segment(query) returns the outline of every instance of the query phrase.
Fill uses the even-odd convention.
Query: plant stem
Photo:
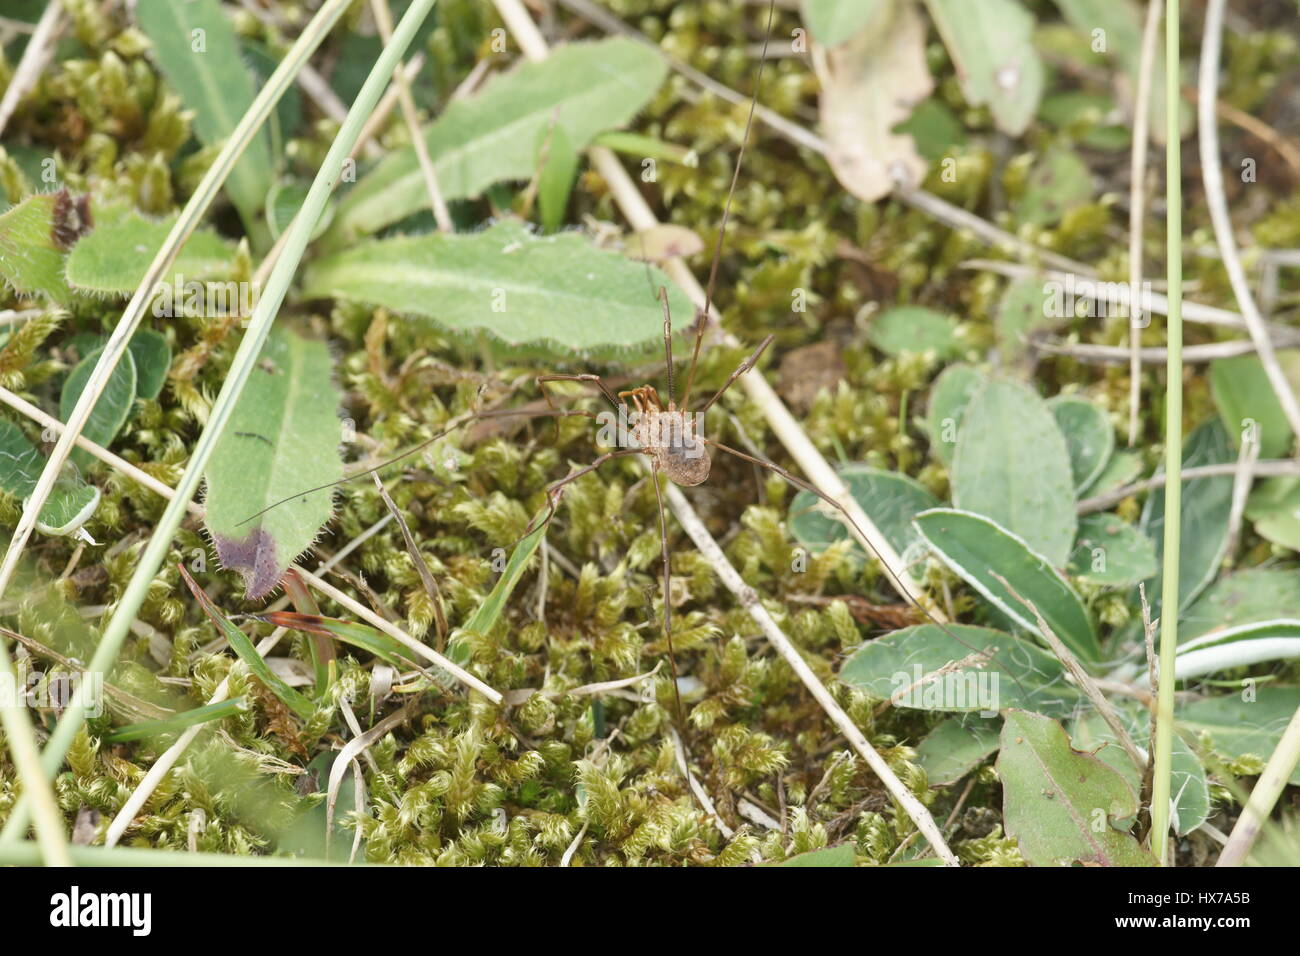
[[[1165,440],[1166,444],[1162,600],[1160,620],[1160,677],[1156,714],[1156,732],[1151,810],[1153,853],[1162,866],[1166,863],[1169,835],[1176,648],[1179,607],[1179,578],[1181,539],[1182,393],[1182,251],[1181,146],[1178,109],[1180,82],[1179,0],[1169,0],[1166,16],[1166,82],[1167,124],[1166,163],[1167,297],[1168,301]]]
[[[175,533],[200,482],[208,460],[253,369],[315,227],[342,172],[346,158],[389,81],[398,62],[435,0],[413,0],[368,76],[314,180],[301,209],[288,230],[284,250],[270,276],[222,388],[212,408],[207,425],[197,441],[173,499],[168,504],[105,631],[88,669],[105,674],[112,667],[131,623],[170,548]],[[75,703],[64,712],[43,755],[43,764],[50,773],[59,767],[85,717],[85,706]],[[11,839],[25,831],[29,812],[25,800],[16,804],[0,839]]]

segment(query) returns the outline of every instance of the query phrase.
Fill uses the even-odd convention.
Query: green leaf
[[[1254,568],[1227,575],[1208,588],[1180,617],[1180,642],[1186,642],[1218,630],[1282,618],[1300,616],[1300,576],[1293,570],[1274,570]]]
[[[794,855],[783,861],[769,865],[781,867],[830,867],[837,868],[854,866],[855,860],[854,848],[852,843],[846,843],[839,846],[810,851]]]
[[[217,0],[192,0],[182,3],[151,1],[136,5],[136,22],[152,43],[154,60],[172,87],[176,88],[185,107],[194,112],[194,129],[199,139],[207,146],[223,143],[234,131],[241,117],[250,109],[255,95],[251,73],[244,63],[235,31]],[[226,189],[247,227],[252,229],[272,181],[272,160],[267,134],[264,130],[255,136],[227,180]]]
[[[953,148],[965,145],[966,141],[965,129],[954,113],[941,99],[931,97],[917,105],[908,119],[892,128],[894,132],[911,136],[920,155],[930,162],[936,162],[948,155]]]
[[[1084,604],[1066,580],[1057,573],[1044,557],[1033,552],[1026,543],[986,517],[953,509],[935,509],[918,516],[914,521],[920,532],[945,564],[1019,625],[1032,632],[1039,632],[1038,623],[1029,608],[1013,596],[993,574],[1003,577],[1019,595],[1034,604],[1057,637],[1085,664],[1096,663],[1101,659],[1101,651],[1093,624]]]
[[[1063,146],[1053,146],[1035,164],[1029,174],[1024,191],[1015,206],[1017,220],[1045,228],[1057,224],[1070,209],[1091,201],[1093,194],[1091,174],[1087,165],[1073,150]]]
[[[925,770],[931,787],[945,786],[956,782],[980,764],[999,747],[1000,720],[975,716],[947,718],[939,724],[916,746],[916,761]]]
[[[109,377],[105,387],[96,402],[81,432],[82,436],[104,448],[109,447],[131,413],[137,393],[137,371],[132,353],[129,347]],[[102,352],[101,347],[91,352],[76,365],[66,379],[60,396],[60,417],[65,423],[69,420]],[[83,449],[74,447],[68,459],[83,471],[96,459]]]
[[[973,106],[988,104],[998,129],[1016,137],[1024,132],[1035,114],[1044,85],[1044,66],[1032,43],[1034,19],[1017,0],[926,0],[926,4],[955,65],[965,98]]]
[[[44,296],[57,303],[66,303],[72,296],[63,275],[64,248],[57,238],[55,223],[58,207],[67,202],[66,193],[32,195],[0,215],[0,276],[8,287],[20,294]]]
[[[1080,519],[1078,538],[1067,569],[1068,575],[1109,587],[1133,586],[1153,575],[1157,569],[1154,547],[1150,540],[1135,527],[1112,514],[1091,514]]]
[[[283,627],[305,633],[334,637],[346,643],[367,651],[396,668],[407,668],[413,664],[422,667],[424,662],[405,646],[387,634],[375,628],[355,622],[311,614],[283,611],[249,615],[278,627]]]
[[[954,455],[961,425],[970,402],[988,380],[975,366],[964,364],[954,364],[946,368],[936,379],[931,387],[927,418],[927,428],[935,457],[945,464],[950,464]]]
[[[517,585],[530,559],[545,536],[547,525],[544,521],[517,543],[500,577],[487,597],[460,630],[465,632],[484,636],[488,635],[500,616],[507,601]]]
[[[1178,835],[1185,835],[1203,824],[1209,815],[1210,801],[1205,769],[1200,759],[1178,734],[1173,735],[1171,777],[1172,822]],[[1070,736],[1074,747],[1091,753],[1118,773],[1136,794],[1141,788],[1141,774],[1104,719],[1094,711],[1084,718],[1075,721],[1070,729]],[[1120,719],[1137,745],[1144,749],[1150,736],[1149,716],[1140,707],[1121,703],[1115,706]]]
[[[542,238],[531,236],[515,222],[503,222],[469,236],[433,234],[368,242],[309,266],[304,279],[304,294],[311,298],[335,297],[361,301],[433,321],[439,327],[462,333],[484,331],[511,346],[543,347],[551,354],[571,357],[574,351],[607,357],[662,341],[663,309],[649,289],[668,286],[671,312],[681,318],[694,314],[690,301],[656,269],[651,268],[649,283],[645,266],[633,263],[617,254],[593,248],[586,238],[573,232]]]
[[[137,330],[128,344],[128,349],[135,365],[137,375],[136,390],[138,397],[151,400],[156,399],[161,392],[171,363],[171,348],[165,336],[155,330],[142,328]]]
[[[1082,496],[1103,472],[1114,450],[1115,442],[1114,432],[1104,410],[1088,400],[1071,396],[1058,396],[1047,403],[1066,441],[1076,493]]]
[[[1025,541],[1029,547],[1045,556],[1053,567],[1063,567],[1068,559],[1077,531],[1074,485],[1067,444],[1047,404],[1030,388],[1011,381],[990,381],[971,401],[961,425],[952,467],[953,502],[956,507],[986,516]]]
[[[424,135],[444,197],[448,200],[478,196],[486,187],[503,180],[529,180],[535,171],[535,146],[539,135],[554,119],[574,151],[584,149],[598,133],[626,124],[644,107],[663,81],[667,68],[658,52],[625,37],[599,41],[565,43],[540,63],[526,63],[489,81],[475,97],[450,103]],[[360,235],[368,235],[427,207],[428,197],[413,147],[407,147],[383,159],[342,201],[327,240],[334,249]]]
[[[306,198],[309,188],[307,184],[294,180],[284,180],[276,183],[271,189],[267,197],[265,212],[267,224],[272,237],[277,239],[290,225]],[[310,239],[315,240],[324,233],[332,221],[336,204],[331,201],[326,205],[325,210],[314,227]]]
[[[1132,817],[1138,812],[1137,796],[1121,776],[1097,758],[1075,751],[1060,723],[1048,717],[1013,709],[1005,718],[997,770],[1003,786],[1004,816],[1007,834],[1017,840],[1021,854],[1034,866],[1067,866],[1084,863],[1112,866],[1153,866],[1157,863],[1130,833],[1116,828],[1116,822]]]
[[[1245,514],[1253,522],[1256,533],[1270,541],[1294,551],[1300,551],[1300,478],[1280,477],[1261,482],[1252,492],[1248,500]]]
[[[874,318],[868,331],[868,337],[874,346],[888,355],[897,356],[905,352],[923,353],[933,351],[940,359],[949,359],[961,354],[964,350],[957,338],[958,323],[954,318],[932,309],[918,306],[904,306],[887,310]]]
[[[1208,734],[1214,751],[1232,760],[1250,757],[1265,763],[1276,748],[1283,732],[1300,706],[1300,687],[1265,686],[1253,687],[1242,693],[1202,699],[1180,706],[1175,715],[1180,726],[1193,732]],[[1292,770],[1289,783],[1300,785],[1300,766]]]
[[[57,536],[72,534],[92,516],[100,500],[100,490],[85,483],[77,473],[66,472],[60,475],[38,518],[36,526],[42,533]],[[0,418],[0,487],[24,504],[34,490],[45,464],[45,459],[14,423]]]
[[[117,295],[129,295],[135,292],[174,224],[175,216],[156,221],[147,219],[136,212],[119,208],[98,211],[97,225],[77,243],[68,257],[66,271],[68,283],[80,291]],[[209,229],[197,229],[182,247],[168,276],[160,284],[163,298],[155,304],[155,315],[172,315],[162,304],[182,300],[192,292],[186,284],[206,279],[226,277],[232,274],[236,252],[235,247]],[[239,302],[238,293],[226,295]]]
[[[939,501],[925,488],[907,475],[882,470],[863,465],[850,465],[838,471],[851,494],[897,552],[901,555],[918,536],[911,522],[917,513],[939,506]],[[789,509],[789,529],[799,543],[813,552],[823,551],[833,543],[849,537],[848,531],[841,522],[822,513],[820,500],[810,492],[800,490],[794,498]],[[855,553],[860,557],[866,556],[855,542]]]
[[[184,581],[205,612],[221,632],[237,655],[248,667],[251,673],[267,687],[278,699],[301,719],[308,720],[313,717],[316,709],[312,702],[275,675],[245,633],[235,626],[192,577],[182,561],[177,566]]]
[[[1049,316],[1047,306],[1048,299],[1044,291],[1044,281],[1039,277],[1027,276],[1011,282],[1005,290],[999,305],[995,323],[1000,346],[1005,357],[1009,360],[1015,359],[1027,351],[1030,333],[1038,329],[1052,326],[1061,320],[1057,317]]]
[[[192,726],[223,719],[241,712],[246,707],[245,698],[241,696],[191,709],[167,718],[130,724],[114,730],[105,737],[106,742],[121,743],[151,738],[180,731]]]
[[[894,0],[801,0],[801,18],[816,41],[826,46],[834,46],[842,43],[873,25],[877,25],[889,15]]]
[[[1179,609],[1186,608],[1216,575],[1226,547],[1233,481],[1231,476],[1192,479],[1182,484]],[[1235,460],[1226,431],[1218,421],[1208,421],[1195,429],[1185,442],[1183,456],[1183,469],[1201,465],[1227,463]],[[1164,488],[1159,488],[1148,495],[1139,525],[1155,546],[1158,566],[1163,568]],[[1153,620],[1161,615],[1163,570],[1147,580],[1146,588]]]
[[[557,125],[553,128],[544,128],[539,149],[538,207],[541,225],[546,232],[554,232],[562,223],[577,170],[579,157],[563,128]]]
[[[1005,632],[969,625],[949,624],[943,628],[928,623],[892,632],[863,645],[846,660],[839,673],[840,681],[883,699],[896,699],[895,706],[912,709],[966,713],[1023,707],[1046,713],[1068,714],[1081,702],[1080,692],[1065,681],[1062,664],[1049,652]],[[991,658],[981,665],[969,664],[954,670],[951,665],[978,652],[988,652]]]
[[[1143,459],[1140,453],[1126,450],[1121,450],[1113,453],[1104,467],[1089,489],[1092,495],[1100,495],[1119,488],[1133,480],[1141,473],[1143,466]]]
[[[1109,61],[1117,61],[1117,67],[1125,73],[1124,81],[1116,84],[1130,100],[1128,114],[1133,114],[1133,102],[1141,73],[1142,9],[1131,0],[1057,0],[1057,5],[1067,20],[1091,39],[1097,30],[1103,31],[1106,47],[1102,57]],[[1151,87],[1149,113],[1151,133],[1156,143],[1164,144],[1166,125],[1166,91],[1162,83],[1154,82]],[[1164,77],[1166,68],[1162,42],[1157,42],[1154,59],[1149,68],[1153,77]],[[1185,132],[1190,127],[1191,113],[1178,104],[1181,110],[1180,122]],[[1116,68],[1110,67],[1108,71],[1113,77]]]
[[[343,475],[339,456],[340,426],[337,411],[342,397],[332,380],[333,364],[327,345],[274,326],[258,361],[213,452],[206,470],[205,522],[223,567],[242,572],[250,601],[262,599],[276,586],[287,567],[311,543],[332,512],[332,490],[327,488],[303,494],[298,492],[333,482]],[[253,514],[277,504],[251,521]]]
[[[1287,418],[1258,357],[1253,354],[1215,360],[1210,367],[1210,382],[1216,406],[1225,429],[1239,447],[1241,433],[1252,422],[1260,444],[1260,455],[1265,458],[1277,458],[1289,455],[1294,437]],[[1277,356],[1291,383],[1300,383],[1300,350],[1278,351]]]

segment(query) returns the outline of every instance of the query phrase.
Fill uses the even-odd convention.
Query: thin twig
[[[437,176],[419,120],[418,112],[404,69],[399,65],[393,79],[417,159],[425,184],[433,214],[439,230],[444,233],[454,232],[454,226],[445,200],[438,182]],[[382,39],[386,44],[392,40],[393,23],[387,0],[371,0],[371,8]]]
[[[1082,515],[1105,510],[1130,496],[1165,487],[1167,483],[1167,475],[1163,472],[1139,481],[1078,502],[1076,506],[1076,513]],[[1257,461],[1251,470],[1255,477],[1289,477],[1300,476],[1300,461],[1282,459]],[[1186,481],[1203,478],[1234,476],[1240,466],[1235,462],[1191,467],[1181,470],[1181,480]]]
[[[46,7],[29,41],[0,102],[0,134],[2,134],[19,103],[35,85],[54,51],[56,38],[62,27],[63,4],[57,0],[47,0]]]
[[[688,782],[689,788],[708,816],[725,839],[730,840],[734,837],[735,831],[723,821],[709,795],[691,771],[688,764],[684,745],[679,733],[674,728],[670,733],[674,746],[678,767]]]
[[[1234,563],[1248,497],[1254,480],[1254,467],[1260,455],[1260,443],[1252,430],[1246,430],[1242,437],[1235,473],[1224,553],[1225,559],[1229,564]]]
[[[1133,352],[1127,347],[1072,343],[1054,342],[1037,335],[1030,335],[1029,344],[1032,349],[1049,354],[1065,356],[1087,364],[1119,364],[1131,359]],[[1190,364],[1210,362],[1219,359],[1256,353],[1256,344],[1249,340],[1239,340],[1185,347],[1182,351],[1183,361]],[[1137,357],[1143,364],[1166,364],[1169,350],[1162,347],[1146,347],[1138,350]],[[1295,339],[1300,345],[1300,331],[1286,335],[1287,340]]]
[[[1064,644],[1044,619],[1033,601],[1021,596],[1011,584],[998,572],[990,572],[1018,602],[1029,608],[1036,620],[1040,634],[1073,678],[1076,684],[1085,693],[1140,773],[1146,769],[1147,757],[1138,748],[1112,705],[1074,655]]]
[[[420,577],[427,595],[433,605],[439,651],[444,647],[448,631],[441,590],[414,538],[407,524],[377,473],[371,473],[374,483],[389,512],[397,522],[402,533],[406,549]]]
[[[1245,861],[1267,819],[1300,760],[1300,709],[1298,707],[1253,789],[1216,864],[1219,867],[1239,866]]]
[[[1141,373],[1139,351],[1144,318],[1140,305],[1145,204],[1144,189],[1147,167],[1150,91],[1163,0],[1149,0],[1140,53],[1131,162],[1129,241],[1130,323],[1130,409],[1128,443],[1132,447],[1137,438],[1141,385]]]
[[[1217,98],[1225,0],[1209,0],[1206,10],[1201,53],[1198,95],[1198,134],[1205,199],[1232,288],[1263,367],[1294,434],[1300,436],[1300,404],[1277,358],[1267,325],[1256,304],[1240,258],[1225,195],[1217,126],[1214,105]]]

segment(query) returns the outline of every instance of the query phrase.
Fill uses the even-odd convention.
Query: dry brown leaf
[[[828,143],[828,158],[833,172],[842,185],[862,201],[874,202],[891,192],[898,182],[916,187],[927,169],[910,135],[892,132],[895,126],[909,117],[914,106],[929,95],[934,85],[925,60],[925,24],[914,3],[900,4],[881,30],[871,29],[832,49],[812,45],[813,64],[821,86],[819,109],[823,133]]]

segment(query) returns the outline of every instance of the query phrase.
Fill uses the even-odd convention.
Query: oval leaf
[[[868,333],[871,343],[882,352],[894,356],[907,352],[934,352],[939,358],[951,358],[961,354],[962,348],[957,338],[957,322],[952,317],[932,309],[918,306],[905,306],[886,310],[872,320]]]
[[[1104,411],[1089,400],[1071,396],[1059,396],[1047,402],[1066,441],[1076,493],[1082,495],[1102,474],[1114,450],[1115,442],[1114,431]]]
[[[929,432],[932,450],[937,458],[945,464],[950,464],[955,453],[960,427],[970,402],[987,381],[983,373],[969,364],[954,364],[945,369],[935,380],[931,388],[927,416],[927,428]]]
[[[931,15],[956,66],[963,93],[972,106],[988,104],[999,130],[1014,136],[1023,133],[1035,114],[1044,85],[1044,66],[1032,43],[1034,19],[1017,0],[925,0]]]
[[[1157,570],[1154,545],[1136,528],[1112,514],[1094,514],[1081,518],[1078,538],[1067,569],[1070,575],[1098,584],[1113,587],[1133,586],[1154,574]]]
[[[133,356],[129,346],[110,375],[81,432],[82,436],[106,449],[130,416],[136,396],[137,374]],[[63,385],[60,400],[60,417],[64,422],[68,421],[102,353],[102,347],[91,352],[75,366]],[[84,470],[96,459],[86,450],[74,447],[68,459]]]
[[[1092,621],[1082,601],[1070,586],[1041,555],[1034,553],[1025,542],[982,515],[950,509],[935,509],[917,516],[915,523],[920,532],[944,563],[999,609],[1028,631],[1039,632],[1038,624],[1030,609],[1011,594],[993,574],[1003,577],[1021,597],[1033,603],[1059,639],[1086,664],[1100,661],[1101,651]]]
[[[1007,633],[987,628],[954,624],[940,628],[930,623],[896,631],[863,645],[848,658],[840,670],[840,680],[880,698],[893,699],[896,706],[914,709],[968,713],[997,711],[1009,707],[1025,707],[1047,713],[1068,714],[1080,703],[1080,693],[1064,679],[1063,666],[1047,651]],[[970,663],[953,670],[952,664],[984,651],[990,656],[984,664]]]
[[[1013,381],[991,381],[973,397],[961,425],[952,470],[953,502],[956,507],[989,517],[1046,557],[1053,567],[1065,566],[1077,532],[1073,475],[1067,445],[1049,408],[1033,390]]]
[[[1119,774],[1097,758],[1074,750],[1062,726],[1052,718],[1017,710],[1007,714],[1002,733],[1001,749],[996,766],[1003,788],[1004,819],[1007,834],[1018,841],[1020,852],[1033,866],[1071,866],[1079,863],[1110,866],[1155,866],[1156,861],[1131,834],[1117,827],[1117,822],[1134,816],[1139,809],[1136,794]]]
[[[918,537],[911,520],[921,512],[939,506],[940,502],[924,487],[908,476],[861,465],[852,465],[838,471],[854,497],[897,553],[902,554]],[[792,501],[789,511],[789,527],[796,540],[811,551],[823,551],[833,543],[849,537],[849,532],[841,522],[823,513],[820,499],[808,491],[800,491]],[[865,557],[856,542],[854,554]]]
[[[341,395],[332,380],[332,361],[326,344],[274,327],[206,468],[205,523],[224,567],[242,572],[250,601],[262,598],[274,588],[291,562],[310,544],[332,513],[332,489],[297,494],[341,478],[342,467],[338,452],[341,432],[337,411]],[[250,521],[251,516],[272,505],[276,506]]]

